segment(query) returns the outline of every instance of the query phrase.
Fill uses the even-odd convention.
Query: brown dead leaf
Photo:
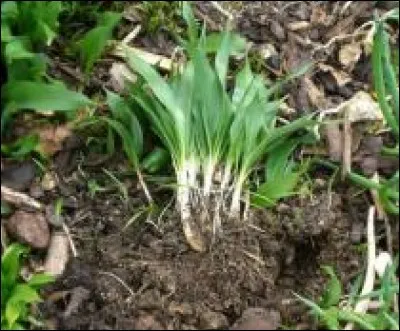
[[[327,14],[325,10],[320,6],[312,6],[312,11],[310,19],[311,24],[315,25],[319,25],[320,24],[325,25],[328,20]]]
[[[328,141],[329,155],[331,160],[337,162],[341,160],[343,152],[343,135],[340,129],[339,123],[335,122],[333,122],[325,125],[325,134]]]
[[[63,144],[64,140],[72,134],[71,129],[66,125],[65,124],[56,126],[51,125],[47,125],[44,127],[39,127],[32,130],[39,135],[39,150],[46,155],[51,156],[62,149]]]
[[[322,109],[326,108],[327,101],[326,100],[325,94],[322,89],[318,89],[318,88],[309,77],[304,77],[304,81],[309,99],[312,105],[313,105],[318,109]]]
[[[347,101],[346,110],[348,113],[348,118],[351,123],[363,121],[383,121],[383,116],[379,106],[374,100],[369,93],[363,91],[359,91],[349,100]]]
[[[338,70],[331,66],[323,63],[319,63],[318,66],[319,69],[324,72],[329,72],[334,78],[339,88],[345,85],[351,81],[352,79],[347,73],[341,70]]]
[[[121,92],[124,90],[125,86],[125,81],[136,82],[137,78],[137,77],[125,64],[116,62],[114,63],[113,63],[109,72],[111,77],[110,82],[116,92]]]
[[[292,22],[287,25],[289,26],[287,26],[289,30],[294,31],[304,30],[308,29],[311,25],[310,22],[306,21],[300,21],[296,22]]]
[[[346,68],[353,69],[355,64],[359,61],[360,58],[362,53],[362,49],[360,44],[355,42],[353,42],[343,46],[339,51],[339,60],[342,65]]]

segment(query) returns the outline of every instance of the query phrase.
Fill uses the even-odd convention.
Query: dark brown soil
[[[222,238],[203,254],[190,251],[184,240],[179,221],[171,206],[159,220],[157,214],[152,219],[154,225],[142,218],[122,232],[122,229],[142,203],[136,187],[132,187],[130,194],[133,198],[127,203],[122,202],[116,191],[97,195],[92,200],[86,191],[76,192],[83,180],[75,170],[66,182],[62,194],[75,194],[79,202],[77,208],[70,209],[69,225],[79,252],[79,258],[71,261],[63,277],[53,286],[47,289],[51,295],[41,308],[45,318],[51,319],[58,329],[196,329],[225,328],[234,324],[247,308],[257,307],[281,314],[282,325],[310,326],[310,321],[303,306],[294,299],[293,292],[316,298],[322,291],[326,279],[321,275],[320,268],[321,264],[334,266],[346,285],[361,267],[359,253],[352,247],[350,235],[353,221],[339,194],[333,193],[329,197],[325,188],[312,197],[291,199],[289,205],[281,205],[278,210],[256,211],[246,223],[225,225]],[[90,294],[82,296],[73,294],[82,291]],[[55,295],[59,291],[66,291],[67,295]],[[89,179],[97,175],[85,172]],[[362,211],[360,217],[365,218]]]

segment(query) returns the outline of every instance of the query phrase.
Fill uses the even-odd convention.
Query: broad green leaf
[[[80,51],[82,64],[83,64],[85,73],[88,74],[97,60],[101,57],[109,39],[111,39],[113,30],[121,18],[121,14],[112,12],[106,12],[99,18],[98,26],[94,28],[87,32],[83,38],[77,43]]]
[[[1,4],[1,20],[2,22],[12,19],[16,19],[18,15],[18,11],[17,2],[15,1],[3,1]]]
[[[2,287],[3,285],[11,287],[15,284],[17,279],[20,267],[20,256],[28,252],[28,248],[18,243],[14,243],[7,247],[2,256],[1,261],[2,278],[1,279]]]
[[[4,51],[7,62],[9,64],[16,60],[27,59],[31,59],[33,58],[37,55],[28,50],[27,43],[28,41],[20,38],[16,38],[7,43],[7,44]]]
[[[324,266],[320,268],[324,271],[324,273],[331,278],[330,279],[327,284],[319,304],[323,308],[327,308],[338,305],[342,295],[342,285],[339,279],[331,266]]]
[[[39,142],[39,136],[35,134],[33,135],[29,135],[20,137],[19,139],[11,144],[7,145],[3,144],[1,146],[1,152],[5,155],[11,158],[17,159],[21,159],[27,156],[31,153],[37,150]]]
[[[41,299],[36,290],[31,287],[27,284],[17,284],[11,293],[11,297],[9,301],[10,302],[16,303],[17,302],[32,303],[41,301]]]
[[[10,328],[8,329],[12,329],[16,322],[20,317],[24,303],[19,301],[19,303],[17,300],[17,302],[9,300],[6,305],[5,310],[5,318],[7,322],[7,324]]]
[[[4,99],[8,102],[12,102],[15,109],[19,110],[23,109],[45,111],[74,111],[84,106],[86,106],[92,103],[87,97],[80,93],[71,91],[60,84],[49,84],[26,81],[15,81],[4,84],[2,92]]]
[[[31,277],[27,283],[30,286],[37,289],[44,285],[54,282],[55,280],[54,276],[47,274],[42,274],[36,274]]]

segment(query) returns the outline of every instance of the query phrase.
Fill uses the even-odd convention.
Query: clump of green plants
[[[13,116],[21,111],[34,111],[45,113],[59,112],[72,116],[76,110],[90,104],[90,100],[81,94],[70,90],[60,81],[52,79],[46,72],[48,61],[45,54],[47,47],[51,45],[57,34],[59,24],[58,17],[63,9],[62,1],[51,1],[46,3],[38,1],[21,2],[13,1],[4,1],[1,5],[1,43],[2,47],[1,54],[1,61],[6,70],[6,80],[2,82],[1,100],[2,104],[1,117],[1,133],[3,138],[9,130]],[[6,153],[10,150],[18,149],[18,154],[27,153],[33,150],[32,143],[36,138],[29,137],[18,142],[17,146],[2,146],[2,152]]]
[[[229,58],[232,52],[232,34],[227,30],[223,35],[222,40],[212,65],[206,55],[205,46],[207,39],[204,27],[201,33],[188,4],[183,2],[184,10],[188,26],[189,43],[192,47],[187,50],[189,59],[183,69],[174,71],[166,82],[158,72],[141,59],[127,50],[127,61],[130,67],[139,74],[142,79],[130,89],[130,97],[143,109],[154,131],[170,154],[177,181],[177,204],[185,236],[191,247],[198,251],[204,251],[206,246],[201,232],[209,230],[215,236],[222,232],[222,219],[239,220],[246,217],[246,213],[241,210],[241,200],[249,205],[249,179],[256,164],[265,158],[269,152],[286,141],[298,130],[306,128],[314,123],[310,116],[304,117],[284,125],[277,125],[277,112],[282,100],[273,98],[283,82],[267,87],[261,76],[252,74],[248,60],[236,77],[233,92],[227,89],[227,77]],[[138,169],[137,147],[138,139],[136,125],[132,115],[127,115],[129,109],[117,116],[125,116],[118,124],[107,120],[122,137],[125,151]],[[127,129],[126,124],[134,125]]]
[[[45,285],[54,281],[54,277],[44,274],[35,274],[27,281],[22,280],[20,276],[21,262],[21,258],[30,251],[25,246],[15,243],[7,247],[2,256],[1,261],[1,330],[20,330],[27,329],[33,323],[38,324],[30,310],[31,305],[42,301],[38,291]]]
[[[110,11],[106,11],[98,15],[98,19],[97,24],[94,28],[88,31],[77,43],[80,55],[80,60],[86,76],[89,74],[94,65],[96,60],[100,58],[106,46],[109,39],[111,39],[113,30],[120,20],[121,18],[121,14],[114,12]]]
[[[376,289],[365,296],[359,294],[362,282],[362,278],[358,277],[354,283],[350,294],[346,298],[343,294],[343,287],[338,277],[332,267],[324,266],[323,270],[330,278],[324,291],[317,303],[296,294],[297,298],[311,309],[311,313],[316,319],[319,326],[332,330],[339,330],[348,329],[350,323],[354,325],[354,329],[373,330],[399,330],[399,316],[396,310],[397,303],[396,298],[399,292],[399,284],[396,272],[398,265],[398,258],[396,262],[386,268],[384,273],[376,285]],[[368,311],[364,313],[359,313],[354,311],[354,307],[359,301],[368,299],[370,303]]]

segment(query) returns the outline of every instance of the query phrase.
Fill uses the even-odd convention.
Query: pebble
[[[23,162],[25,163],[10,166],[5,168],[1,173],[1,180],[2,184],[12,189],[19,191],[23,191],[27,190],[30,186],[35,176],[35,165],[31,162]]]
[[[7,222],[6,226],[9,233],[19,241],[37,249],[43,249],[48,247],[50,239],[50,230],[47,221],[43,214],[38,212],[34,213],[31,213],[19,210],[12,215]]]
[[[228,321],[225,315],[224,314],[212,311],[211,312],[210,310],[203,313],[200,318],[200,324],[202,329],[224,329],[228,327],[229,325]]]
[[[279,312],[274,310],[269,310],[262,308],[249,308],[244,311],[241,318],[235,324],[230,330],[276,330],[279,326],[281,322],[281,317]]]

